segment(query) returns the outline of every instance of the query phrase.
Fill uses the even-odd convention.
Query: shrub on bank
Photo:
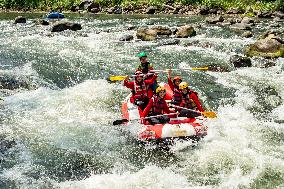
[[[260,0],[262,1],[254,0],[93,0],[98,3],[104,7],[108,7],[118,5],[128,7],[126,6],[140,7],[145,5],[161,7],[165,4],[178,4],[200,6],[205,6],[209,8],[221,8],[225,10],[232,8],[236,8],[244,10],[249,6],[254,10],[269,11],[281,10],[284,11],[284,0]],[[47,0],[49,1],[43,0],[0,0],[0,7],[8,9],[40,9],[45,10],[62,8],[61,9],[69,10],[73,6],[77,6],[83,1],[79,0]]]

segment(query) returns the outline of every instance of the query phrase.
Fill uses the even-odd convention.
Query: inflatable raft
[[[198,140],[203,136],[207,135],[207,127],[203,123],[205,122],[205,118],[202,117],[192,118],[179,117],[171,118],[169,122],[165,124],[160,124],[150,125],[149,123],[143,124],[141,122],[140,117],[142,113],[140,109],[134,104],[130,102],[131,93],[122,103],[122,115],[123,119],[130,120],[125,124],[130,126],[134,123],[140,123],[143,129],[137,134],[138,140],[144,143],[167,143],[171,143],[177,139],[191,139]],[[169,84],[163,84],[167,91],[166,98],[168,100],[170,100],[172,95],[172,91],[168,85]]]
[[[47,14],[47,18],[50,19],[63,19],[64,18],[64,14],[63,13],[55,12],[50,12]]]

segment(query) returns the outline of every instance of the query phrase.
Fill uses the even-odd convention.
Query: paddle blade
[[[206,67],[193,67],[195,68],[191,68],[191,70],[199,70],[206,71],[210,68]]]
[[[128,120],[126,119],[123,119],[119,120],[115,120],[113,123],[113,125],[118,125],[128,122]]]
[[[128,76],[110,76],[109,79],[111,81],[119,81],[123,80]]]
[[[215,112],[202,112],[202,115],[209,118],[216,118],[217,116]]]

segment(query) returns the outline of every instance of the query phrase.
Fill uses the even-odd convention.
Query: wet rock
[[[0,75],[0,89],[4,89],[13,90],[20,88],[29,88],[29,86],[27,82],[27,81],[22,80],[20,79],[14,78],[10,76],[6,75],[2,75],[1,77]]]
[[[112,14],[122,14],[122,12],[123,12],[121,7],[117,6],[113,7],[107,9],[107,13]]]
[[[41,19],[39,22],[39,24],[47,26],[45,25],[49,25],[49,22],[47,20]]]
[[[112,8],[107,8],[106,11],[108,14],[113,14],[114,7],[110,7]]]
[[[93,8],[88,12],[95,13],[101,12],[100,11],[100,9],[98,8]]]
[[[152,41],[156,39],[157,37],[157,31],[152,29],[146,28],[139,28],[136,33],[137,38],[142,40],[143,41]]]
[[[157,35],[163,35],[170,36],[172,33],[171,29],[169,27],[163,26],[153,26],[151,29],[155,30],[157,33]]]
[[[217,14],[219,10],[218,8],[212,8],[210,9],[209,9],[208,13],[211,14]]]
[[[232,18],[229,18],[225,21],[228,22],[231,24],[235,24],[236,23],[236,19]]]
[[[147,8],[145,13],[148,14],[155,14],[155,13],[157,9],[157,7],[153,6],[151,6]]]
[[[16,145],[16,143],[13,139],[9,139],[4,135],[1,134],[0,137],[0,153],[3,153],[1,154],[6,153],[4,152]]]
[[[241,36],[245,38],[249,38],[253,37],[253,33],[251,31],[248,31],[244,32]]]
[[[77,23],[73,23],[64,21],[57,21],[59,22],[55,22],[52,27],[51,30],[51,32],[60,32],[65,30],[69,30],[67,29],[74,31],[81,30],[82,28],[82,26],[81,25]]]
[[[161,46],[168,45],[177,45],[181,42],[180,41],[179,39],[165,39],[167,40],[163,40],[159,42],[160,47]]]
[[[234,65],[234,67],[238,68],[241,67],[251,67],[252,65],[250,58],[242,56],[236,55],[234,55],[230,57],[230,63]]]
[[[92,9],[99,10],[100,10],[100,6],[99,4],[94,2],[90,0],[83,0],[79,5],[79,9],[83,10],[87,10],[87,11],[91,12]]]
[[[273,34],[273,38],[274,37],[278,36],[279,32],[274,30],[270,31],[269,29],[268,31],[266,31],[259,35],[258,39],[264,39],[268,37],[268,36],[272,36]]]
[[[268,26],[271,28],[278,28],[282,26],[278,23],[273,23]]]
[[[204,20],[208,23],[211,24],[215,24],[219,22],[223,22],[224,20],[223,16],[218,16],[214,17],[208,17]]]
[[[246,17],[244,17],[241,22],[243,24],[247,25],[254,26],[255,22],[252,18]]]
[[[22,17],[23,16],[19,16],[17,17],[16,17],[14,22],[15,24],[20,23],[26,23],[26,18]]]
[[[243,14],[245,11],[241,9],[237,8],[234,8],[230,9],[225,13],[230,14]]]
[[[274,18],[275,17],[280,18],[280,19],[284,19],[284,13],[280,11],[277,11],[272,14]]]
[[[202,15],[208,15],[209,13],[209,8],[205,6],[201,6],[201,7],[197,9],[196,13]]]
[[[122,14],[122,8],[119,6],[115,6],[113,9],[112,13],[115,14]]]
[[[262,11],[264,12],[259,11],[258,13],[257,11],[257,17],[262,18],[272,18],[272,13],[268,11]]]
[[[79,6],[77,6],[73,5],[72,7],[71,5],[70,11],[72,12],[76,12],[80,9]]]
[[[127,27],[127,30],[132,30],[136,29],[136,26],[130,25]]]
[[[259,58],[258,60],[257,58],[257,65],[255,66],[262,68],[266,68],[271,67],[276,65],[276,62],[271,60]]]
[[[130,41],[134,39],[133,35],[126,35],[122,37],[118,40],[121,41]]]
[[[257,56],[267,58],[271,58],[284,57],[284,41],[274,34],[268,34],[266,38],[265,36],[267,35],[262,36],[259,40],[245,48],[245,54],[248,56]],[[262,38],[265,37],[264,39]]]
[[[182,26],[178,28],[176,34],[175,33],[176,37],[181,38],[186,38],[196,36],[196,32],[193,27],[189,25],[184,25],[186,26]]]
[[[89,12],[96,13],[100,12],[100,7],[98,3],[91,2],[93,3],[88,4],[87,9]]]

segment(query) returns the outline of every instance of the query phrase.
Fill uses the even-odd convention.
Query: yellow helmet
[[[158,86],[156,89],[156,94],[160,93],[159,92],[164,90],[165,91],[166,91],[165,87],[161,86]]]
[[[179,85],[179,89],[182,89],[180,90],[188,88],[188,86],[189,86],[187,82],[181,82]]]

